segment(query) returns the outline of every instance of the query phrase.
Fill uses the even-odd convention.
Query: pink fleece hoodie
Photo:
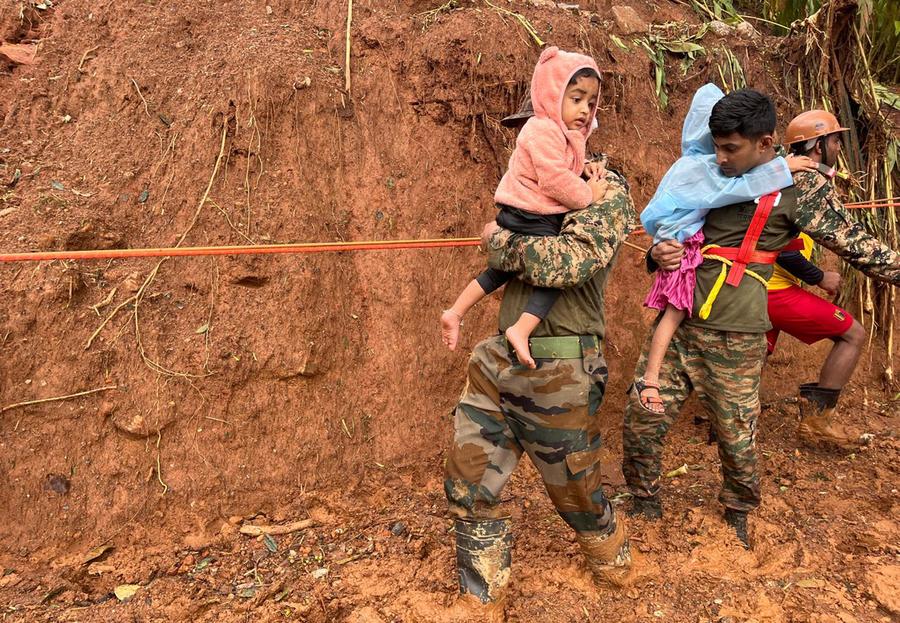
[[[561,118],[564,93],[572,76],[582,68],[590,68],[600,74],[596,63],[589,56],[561,51],[556,46],[544,49],[535,68],[531,84],[531,96],[535,114],[520,131],[507,171],[502,178],[495,193],[495,202],[538,214],[558,214],[586,207],[591,202],[592,193],[586,182],[580,178],[584,165],[586,141],[592,131],[597,109],[596,105],[589,120],[583,127],[573,130],[567,129]]]

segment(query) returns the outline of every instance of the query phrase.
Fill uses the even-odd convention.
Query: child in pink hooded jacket
[[[589,56],[561,51],[556,47],[550,47],[541,54],[531,81],[531,98],[535,114],[521,129],[506,173],[501,179],[494,198],[500,210],[496,220],[500,226],[517,233],[546,236],[558,235],[566,212],[582,209],[603,197],[606,187],[602,168],[592,170],[587,181],[581,178],[584,168],[586,141],[592,131],[597,110],[599,90],[599,71],[595,62]],[[462,316],[477,302],[512,279],[516,274],[489,268],[467,285],[452,306],[443,312],[441,318],[443,343],[452,350],[456,348]],[[546,288],[536,288],[517,322],[506,330],[506,337],[522,364],[536,368],[528,343],[530,335],[550,311],[561,292]]]

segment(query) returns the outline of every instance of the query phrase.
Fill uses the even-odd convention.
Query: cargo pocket
[[[603,355],[598,352],[594,352],[583,357],[583,368],[589,379],[588,410],[589,416],[593,416],[597,411],[601,405],[604,397],[608,380],[608,368]]]
[[[602,447],[589,449],[568,454],[565,460],[569,471],[572,475],[577,477],[582,473],[597,466],[601,458]]]

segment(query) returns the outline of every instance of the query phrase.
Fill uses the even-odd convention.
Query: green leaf
[[[209,324],[207,323],[195,329],[195,334],[204,334],[208,332],[209,328]]]
[[[269,534],[265,534],[263,538],[264,543],[267,549],[272,553],[276,553],[278,550],[278,546],[276,540]]]
[[[900,110],[900,95],[884,85],[875,83],[873,85],[876,96],[880,103],[884,103],[893,108]]]
[[[705,52],[705,48],[698,44],[687,41],[674,40],[676,41],[660,41],[658,45],[667,50],[674,53],[688,54],[700,52]]]
[[[126,601],[132,598],[133,596],[141,587],[140,585],[130,584],[115,586],[114,592],[115,596],[121,601]]]
[[[617,36],[611,33],[610,38],[616,46],[625,51],[630,51],[630,48]]]

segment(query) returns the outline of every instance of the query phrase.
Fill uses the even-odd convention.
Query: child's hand
[[[813,172],[818,171],[818,164],[810,158],[806,156],[800,156],[791,154],[785,157],[787,163],[790,171],[793,173],[803,171],[809,171]]]
[[[592,197],[591,204],[596,203],[602,200],[605,196],[609,185],[605,178],[605,170],[603,171],[604,177],[599,177],[596,175],[590,177],[587,181],[587,183],[592,193]]]
[[[595,177],[602,179],[606,177],[605,161],[594,161],[584,164],[584,174],[588,179]]]

